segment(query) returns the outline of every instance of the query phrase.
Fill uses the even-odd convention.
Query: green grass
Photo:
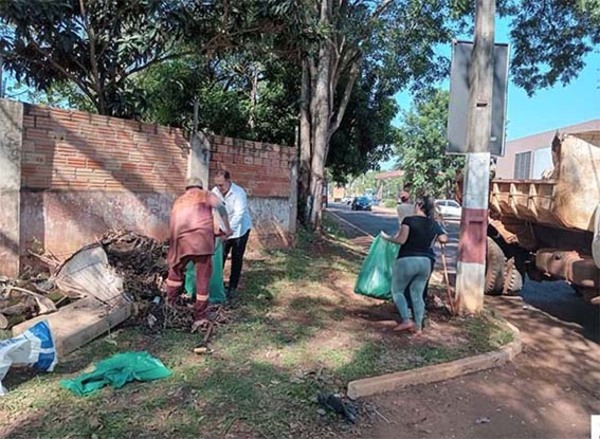
[[[138,328],[123,328],[107,338],[98,339],[63,360],[54,373],[42,375],[14,369],[4,383],[10,390],[0,406],[0,437],[89,438],[167,437],[222,438],[229,432],[244,436],[272,438],[318,437],[327,429],[343,438],[346,425],[333,415],[319,416],[315,399],[319,391],[343,391],[350,380],[447,361],[491,350],[509,341],[510,334],[490,315],[450,322],[463,339],[460,343],[447,344],[440,342],[413,344],[405,337],[382,336],[380,330],[367,327],[350,311],[369,308],[372,304],[349,292],[363,257],[360,251],[350,247],[341,230],[326,218],[324,224],[330,237],[325,239],[305,232],[300,233],[297,248],[268,252],[264,260],[249,261],[244,271],[245,287],[233,322],[218,330],[211,345],[214,355],[198,356],[190,352],[202,336],[168,331],[160,335],[148,335]],[[81,399],[60,388],[59,381],[91,369],[94,363],[111,355],[129,350],[146,350],[162,360],[174,373],[170,378],[148,383],[131,383],[118,390],[107,388]]]

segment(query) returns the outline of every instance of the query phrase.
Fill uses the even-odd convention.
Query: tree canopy
[[[410,185],[415,193],[425,193],[436,196],[451,197],[457,170],[464,168],[464,156],[450,155],[445,154],[449,95],[448,91],[435,90],[422,94],[415,102],[411,109],[403,114],[396,145],[396,151],[398,158],[396,168],[404,170],[403,183]]]
[[[190,54],[205,54],[214,53],[246,43],[251,35],[259,39],[263,33],[278,32],[277,14],[282,13],[289,1],[249,0],[232,4],[228,1],[154,0],[2,0],[0,4],[0,23],[4,31],[0,34],[0,53],[4,59],[5,67],[28,85],[42,91],[52,91],[57,84],[69,83],[102,115],[132,116],[143,107],[144,90],[131,80],[134,75],[147,69],[151,66]]]
[[[433,121],[424,125],[433,133],[439,115],[420,97],[411,112],[405,114],[399,135],[391,124],[398,110],[395,95],[401,90],[422,91],[448,75],[449,60],[439,55],[437,48],[468,32],[473,20],[473,2],[466,0],[215,0],[203,1],[183,0],[0,0],[0,52],[6,69],[19,81],[49,96],[48,102],[58,102],[107,115],[134,117],[188,128],[194,126],[194,107],[198,108],[198,127],[221,134],[286,144],[300,143],[301,204],[313,225],[318,222],[320,206],[313,208],[312,201],[320,198],[326,167],[336,181],[366,172],[388,156],[396,139],[405,171],[410,164],[415,182],[424,177],[438,188],[444,187],[445,155],[436,165],[432,154],[441,144],[433,135],[418,137],[421,112]],[[548,0],[537,2],[521,0],[498,0],[498,13],[511,21],[512,69],[513,81],[531,94],[541,88],[572,81],[584,66],[585,58],[600,42],[600,8],[598,0]],[[426,98],[440,106],[442,98],[437,91]],[[416,145],[432,148],[417,152]],[[425,165],[423,177],[415,172]]]

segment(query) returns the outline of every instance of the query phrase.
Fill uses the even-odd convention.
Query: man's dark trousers
[[[243,262],[243,258],[245,251],[250,231],[249,229],[245,234],[240,237],[226,240],[224,244],[223,255],[223,266],[231,250],[232,256],[231,271],[229,285],[229,290],[237,290],[238,285],[241,274]]]

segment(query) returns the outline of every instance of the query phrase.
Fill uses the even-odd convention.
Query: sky
[[[510,83],[507,95],[507,141],[545,131],[554,130],[562,127],[600,118],[600,50],[598,49],[585,58],[586,66],[580,73],[579,77],[566,86],[559,84],[551,88],[538,91],[534,96],[528,97],[525,91]],[[509,22],[497,19],[495,42],[500,43],[509,43]],[[410,93],[399,93],[396,98],[401,110],[409,110],[412,101]],[[383,170],[391,169],[395,162],[395,158],[380,164]],[[449,90],[449,81],[445,81],[439,87]],[[450,46],[441,50],[445,55],[449,56]],[[472,40],[472,36],[463,36],[464,40]],[[395,123],[399,123],[401,118],[397,117]]]

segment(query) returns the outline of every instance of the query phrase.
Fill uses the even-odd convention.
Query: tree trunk
[[[323,45],[319,51],[319,56],[316,83],[316,89],[314,93],[315,105],[315,114],[312,115],[315,130],[311,164],[311,180],[310,184],[312,199],[312,207],[310,217],[310,221],[312,228],[316,230],[320,228],[322,209],[322,198],[324,179],[324,175],[326,156],[328,148],[331,110],[330,106],[331,76],[330,65],[331,67],[331,51],[329,45]]]
[[[311,162],[311,115],[310,111],[311,95],[311,78],[307,59],[304,59],[302,63],[301,103],[300,106],[300,160],[298,188],[298,216],[306,226],[310,221],[309,214],[310,184]]]
[[[314,230],[319,229],[321,224],[323,190],[325,182],[325,166],[329,149],[329,143],[332,136],[339,127],[343,117],[355,82],[360,72],[360,52],[358,48],[340,58],[345,41],[331,38],[321,42],[318,53],[305,54],[302,64],[302,78],[300,120],[300,165],[299,188],[299,217],[304,218],[306,225]],[[332,0],[320,0],[320,23],[324,29],[331,27],[334,8]],[[334,111],[335,95],[339,80],[346,73],[347,82],[337,105],[337,111]]]
[[[256,109],[258,90],[258,70],[255,66],[251,66],[252,71],[251,72],[251,81],[250,104],[250,112],[248,124],[250,129],[254,131],[256,123],[255,124],[256,113]]]

